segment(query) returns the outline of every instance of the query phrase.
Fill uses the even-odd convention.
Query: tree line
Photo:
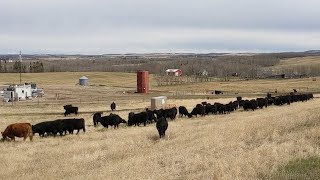
[[[316,76],[320,75],[320,66],[309,65],[289,67],[284,67],[274,70],[273,67],[280,63],[280,60],[297,57],[302,57],[307,56],[303,53],[272,53],[270,54],[233,55],[197,55],[169,56],[164,58],[156,57],[152,58],[136,56],[134,58],[126,57],[91,56],[89,57],[83,56],[73,57],[68,60],[68,57],[51,59],[50,60],[33,58],[36,60],[34,60],[19,62],[21,61],[15,61],[8,64],[8,60],[4,60],[0,58],[0,72],[21,72],[29,72],[33,73],[46,72],[75,72],[86,71],[109,72],[135,72],[138,70],[147,70],[151,73],[161,76],[165,74],[165,69],[181,69],[184,76],[201,76],[203,71],[206,71],[208,77],[216,77],[224,79],[234,76],[241,78],[260,78],[267,77],[275,73],[279,74],[283,73],[288,74],[302,74],[308,76]]]
[[[0,60],[0,72],[3,73],[16,73],[20,72],[25,73],[29,72],[30,73],[36,73],[45,72],[43,62],[38,61],[34,62],[31,62],[30,60],[29,64],[26,62],[15,61],[13,62],[9,62],[9,60]]]

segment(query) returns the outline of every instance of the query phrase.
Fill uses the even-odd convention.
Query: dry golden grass
[[[0,175],[1,179],[113,179],[256,179],[267,178],[281,166],[296,158],[303,158],[312,155],[319,155],[320,123],[320,99],[315,99],[307,102],[290,104],[280,107],[272,106],[262,110],[245,112],[241,110],[227,115],[214,115],[190,119],[180,118],[174,121],[170,121],[166,139],[159,140],[157,131],[154,124],[143,127],[127,127],[122,125],[119,129],[105,129],[101,127],[93,128],[91,112],[100,111],[106,112],[109,108],[108,100],[95,103],[76,103],[81,113],[78,117],[85,117],[87,132],[76,135],[69,135],[62,137],[55,137],[40,138],[37,134],[33,142],[24,142],[19,138],[16,143],[8,142],[0,143]],[[140,111],[136,108],[143,108],[149,105],[150,100],[140,95],[129,94],[113,97],[121,89],[125,86],[134,88],[135,75],[129,74],[124,74],[123,82],[129,82],[124,84],[115,80],[104,80],[108,73],[96,74],[101,76],[101,83],[111,82],[109,87],[88,87],[81,91],[69,77],[74,77],[76,82],[78,77],[87,73],[69,73],[48,75],[40,74],[30,74],[30,79],[47,88],[48,96],[38,105],[34,102],[21,102],[12,106],[11,104],[1,105],[0,110],[0,130],[4,130],[7,125],[16,122],[29,122],[33,124],[44,121],[62,118],[62,102],[57,103],[49,98],[62,87],[74,94],[66,99],[89,93],[100,94],[116,99],[120,107],[117,113],[126,120],[129,111]],[[190,110],[198,103],[207,99],[169,99],[169,104],[184,105]],[[263,91],[264,87],[271,86],[271,81],[249,81],[245,84],[237,84],[242,87],[252,87]],[[274,81],[276,87],[294,86],[305,82],[297,80],[286,80],[282,81]],[[230,98],[209,100],[209,102],[221,102],[225,103],[236,98]],[[0,84],[13,77],[4,78],[2,73],[0,79]],[[50,80],[53,76],[58,76],[57,80]],[[63,83],[60,85],[55,85],[54,81]],[[306,85],[314,83],[309,80]],[[65,77],[66,81],[58,80]],[[177,89],[173,86],[171,90]]]
[[[167,132],[167,138],[160,141],[154,124],[143,127],[121,127],[117,130],[92,127],[90,115],[84,115],[87,125],[87,132],[76,135],[68,135],[64,137],[55,137],[41,138],[36,136],[33,142],[22,142],[22,138],[15,143],[9,142],[1,143],[0,172],[2,179],[18,179],[22,176],[26,179],[59,179],[63,178],[98,179],[211,179],[257,179],[268,176],[272,172],[276,170],[278,166],[284,164],[292,159],[304,157],[311,155],[319,155],[319,118],[320,100],[316,99],[305,103],[296,103],[289,106],[277,107],[273,106],[266,109],[253,112],[245,112],[241,111],[230,114],[188,119],[184,118],[169,122],[169,128]],[[27,121],[33,123],[44,120],[58,118],[47,116],[42,118],[28,117],[11,117],[1,117],[2,124],[0,128],[4,129],[6,124],[15,122]],[[120,116],[125,116],[128,112],[120,112]],[[190,100],[189,105],[199,102]]]
[[[312,65],[319,66],[320,64],[320,57],[318,56],[310,56],[306,57],[302,57],[292,58],[284,60],[281,60],[279,65],[276,66],[279,66],[284,67],[305,66],[309,65],[308,66]]]

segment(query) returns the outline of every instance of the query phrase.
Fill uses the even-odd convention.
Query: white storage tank
[[[88,86],[89,84],[89,80],[86,76],[82,76],[79,80],[79,85],[82,86]]]

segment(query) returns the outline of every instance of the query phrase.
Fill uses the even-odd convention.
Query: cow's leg
[[[33,135],[29,135],[30,142],[31,141],[33,140]]]
[[[81,129],[78,129],[76,134],[78,134],[80,130]]]

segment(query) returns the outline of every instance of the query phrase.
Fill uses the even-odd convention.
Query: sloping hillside
[[[99,128],[93,128],[90,114],[82,114],[87,123],[87,132],[76,135],[68,135],[64,137],[53,137],[41,138],[36,136],[33,142],[9,142],[0,143],[0,174],[3,179],[54,179],[68,178],[73,179],[217,179],[258,179],[267,177],[281,166],[296,158],[303,158],[312,155],[320,155],[319,147],[320,129],[320,99],[316,99],[306,102],[295,103],[281,107],[271,106],[266,109],[246,112],[241,110],[227,115],[214,115],[198,118],[179,118],[174,121],[170,121],[166,139],[160,141],[154,124],[143,127],[121,127],[116,130]],[[19,121],[25,121],[33,123],[49,119],[58,118],[58,116],[49,116],[43,117],[35,116],[15,117],[14,114],[24,109],[10,110],[11,115],[1,116],[0,130],[4,129],[7,124]],[[174,103],[179,105],[186,104],[189,109],[200,100],[181,100]],[[119,116],[126,117],[128,112],[121,111]],[[47,111],[48,107],[42,110]]]

